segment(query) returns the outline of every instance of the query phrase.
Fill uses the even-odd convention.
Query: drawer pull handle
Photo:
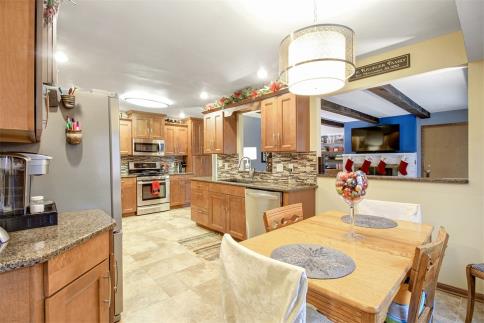
[[[104,300],[104,303],[107,303],[109,308],[111,305],[111,297],[112,299],[111,290],[111,276],[109,272],[106,277],[105,275],[103,278],[106,279],[108,279],[108,284],[109,298]]]

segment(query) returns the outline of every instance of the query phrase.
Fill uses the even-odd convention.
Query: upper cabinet
[[[160,114],[146,113],[129,111],[128,114],[132,121],[132,134],[134,139],[165,139],[164,115]]]
[[[0,67],[0,141],[23,142],[35,142],[35,64],[36,4],[35,0],[28,1],[0,1],[0,50],[1,56]]]
[[[203,125],[203,121],[202,119],[190,118],[189,123],[190,147],[191,145],[191,154],[195,156],[198,155],[202,155],[204,154],[203,147],[204,129]]]
[[[229,117],[224,117],[223,111],[219,111],[215,112],[209,113],[204,116],[204,153],[209,154],[235,154],[236,152],[237,123],[235,114]]]
[[[188,155],[188,129],[187,125],[165,125],[165,155]]]
[[[122,156],[127,155],[132,155],[132,121],[128,119],[120,119],[120,152]]]
[[[0,142],[32,143],[40,140],[41,133],[47,122],[47,112],[43,103],[42,83],[56,86],[57,71],[54,62],[57,17],[53,17],[52,22],[46,23],[43,16],[43,1],[28,0],[20,1],[0,1],[0,51],[1,55],[0,64]]]
[[[267,99],[261,102],[261,131],[262,151],[269,152],[305,152],[309,151],[309,142],[310,138],[309,127],[309,97],[299,96],[289,93],[280,96]]]

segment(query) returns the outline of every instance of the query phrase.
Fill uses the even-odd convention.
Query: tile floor
[[[162,213],[146,215],[137,217],[128,217],[123,219],[124,295],[124,310],[122,316],[122,323],[129,323],[174,322],[179,323],[190,322],[223,322],[220,297],[219,268],[218,260],[208,261],[198,256],[177,242],[178,240],[206,232],[206,230],[198,227],[190,220],[190,208],[185,208]],[[463,322],[465,317],[466,299],[438,291],[436,299],[436,310],[434,322]],[[484,322],[484,304],[476,302],[474,322]]]

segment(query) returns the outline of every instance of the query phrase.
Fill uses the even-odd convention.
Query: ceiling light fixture
[[[119,97],[125,101],[131,104],[144,107],[151,108],[165,108],[174,103],[172,101],[164,98],[151,95],[143,93],[133,92],[128,92]]]
[[[354,41],[354,31],[346,26],[333,24],[317,24],[317,13],[316,0],[314,0],[314,25],[297,30],[293,32],[282,40],[279,50],[279,74],[280,80],[288,85],[290,92],[300,95],[320,95],[336,91],[344,87],[346,80],[354,74],[355,70]]]
[[[59,63],[66,63],[68,61],[68,57],[65,53],[61,51],[57,51],[54,56],[56,62]]]
[[[208,99],[208,93],[206,91],[202,91],[200,94],[200,98],[204,100]]]
[[[266,69],[262,67],[261,66],[257,72],[257,75],[259,79],[266,79],[268,75],[268,73]]]

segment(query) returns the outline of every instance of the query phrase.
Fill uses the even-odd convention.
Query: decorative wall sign
[[[349,82],[358,80],[382,74],[391,72],[402,69],[409,68],[410,66],[410,54],[407,54],[395,57],[378,62],[366,65],[361,67],[357,67],[354,75],[349,78]]]

